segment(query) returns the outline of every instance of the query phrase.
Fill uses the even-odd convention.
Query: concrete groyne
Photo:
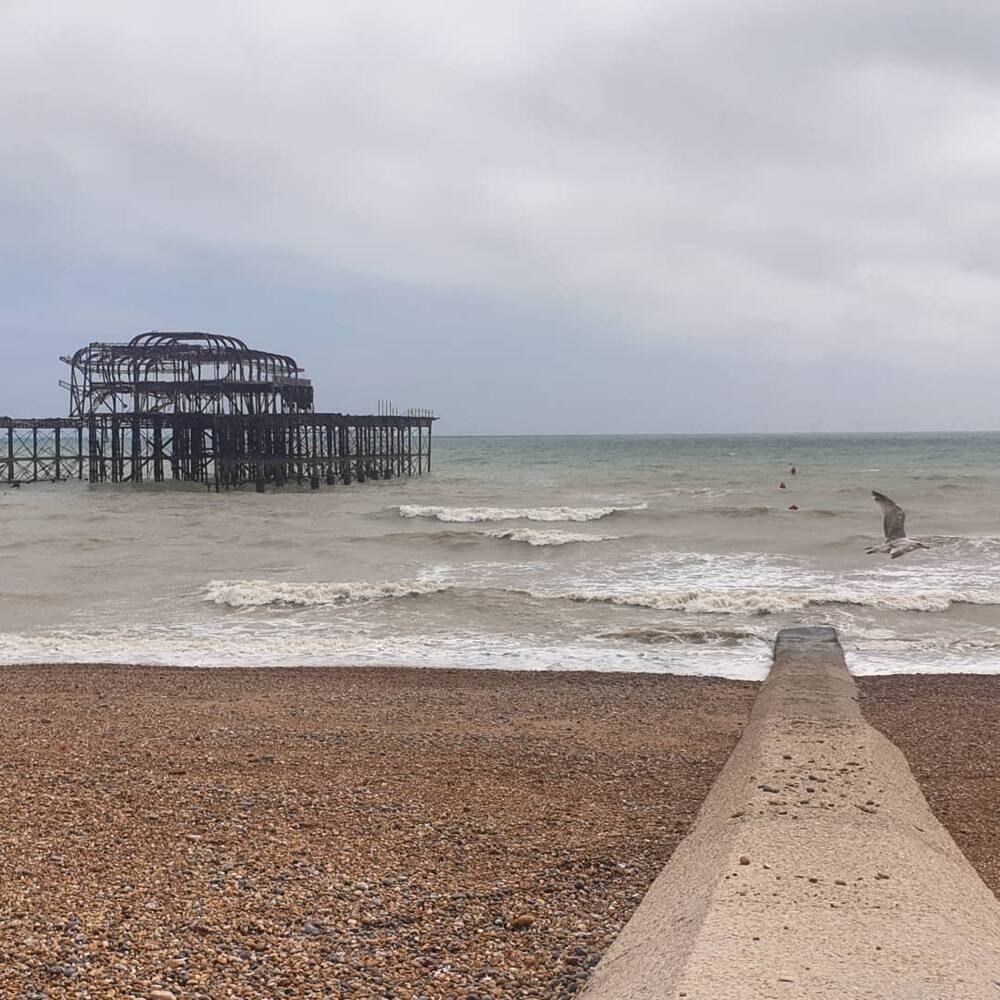
[[[758,697],[748,727],[706,799],[694,825],[594,973],[582,995],[587,1000],[755,1000],[761,998],[920,1000],[1000,998],[1000,904],[967,862],[944,827],[934,818],[901,752],[861,718],[854,685],[833,628],[783,629],[776,642],[773,668]]]

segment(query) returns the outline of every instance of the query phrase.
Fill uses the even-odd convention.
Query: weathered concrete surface
[[[746,730],[703,805],[691,834],[679,847],[593,975],[582,995],[585,1000],[815,998],[902,1000],[1000,1000],[1000,905],[931,813],[900,751],[862,720],[834,629],[784,629],[776,642],[774,664],[758,698]]]

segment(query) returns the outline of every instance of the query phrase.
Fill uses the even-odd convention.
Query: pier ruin
[[[69,416],[56,418],[0,418],[0,481],[12,484],[80,479],[95,483],[190,482],[218,490],[294,483],[311,486],[419,475],[430,471],[433,413],[429,410],[397,410],[381,403],[377,414],[359,415],[314,411],[314,386],[291,356],[253,349],[237,338],[198,332],[148,332],[126,343],[92,343],[61,359],[70,367],[69,379],[60,383],[69,393]]]

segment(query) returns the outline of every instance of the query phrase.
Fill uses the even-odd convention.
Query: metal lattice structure
[[[188,481],[224,490],[254,483],[259,490],[293,481],[313,486],[421,474],[430,470],[433,413],[425,409],[400,412],[381,402],[378,416],[315,412],[313,386],[293,357],[252,349],[239,339],[206,333],[154,332],[138,335],[126,344],[92,343],[63,359],[70,367],[70,379],[61,383],[70,395],[69,418],[29,419],[0,418],[0,479],[10,483],[50,481],[71,477],[97,482]]]
[[[127,344],[93,343],[62,359],[71,369],[70,381],[61,383],[70,392],[70,416],[85,419],[99,413],[188,413],[275,414],[313,411],[313,388],[311,382],[301,376],[303,371],[290,356],[252,349],[236,338],[198,332],[184,333],[149,332],[135,337]]]

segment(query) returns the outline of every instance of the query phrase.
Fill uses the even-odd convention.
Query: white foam
[[[598,520],[620,512],[644,510],[648,506],[644,503],[629,506],[581,507],[577,508],[564,506],[528,508],[470,507],[457,507],[402,505],[398,507],[399,514],[406,518],[431,517],[443,522],[463,523],[487,522],[513,520],[526,520],[540,522],[582,522]]]
[[[570,532],[554,529],[513,528],[483,532],[488,537],[526,543],[532,546],[557,546],[575,543],[583,543],[615,540],[618,536],[611,536]]]
[[[450,589],[449,585],[422,581],[333,583],[307,583],[261,580],[213,580],[207,584],[204,596],[206,601],[233,608],[252,608],[272,606],[318,607],[339,605],[357,602],[432,594]]]
[[[60,630],[42,635],[0,633],[0,663],[120,663],[214,667],[237,666],[339,666],[382,665],[546,671],[581,670],[680,674],[758,680],[767,675],[767,651],[759,647],[734,647],[721,652],[706,644],[673,648],[666,656],[642,647],[616,647],[585,641],[549,643],[532,636],[506,637],[466,629],[443,633],[417,633],[401,636],[361,629],[338,629],[328,624],[267,628],[257,621],[251,629],[242,623],[222,626],[190,621],[152,627],[118,625],[84,632]]]
[[[527,591],[531,596],[544,599],[559,599],[691,613],[761,615],[795,612],[811,607],[831,605],[851,605],[898,611],[942,612],[957,604],[1000,605],[1000,590],[926,592],[922,593],[843,591],[785,591],[774,589],[749,588],[712,590],[619,592],[615,591]]]

